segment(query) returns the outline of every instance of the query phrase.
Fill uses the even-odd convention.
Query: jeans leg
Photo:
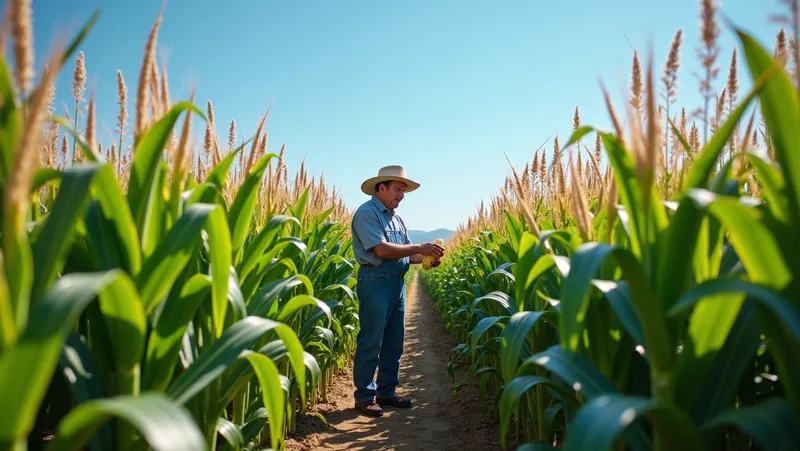
[[[358,275],[357,292],[360,305],[359,309],[360,329],[357,338],[357,346],[354,358],[353,381],[356,388],[354,394],[355,402],[364,402],[374,399],[376,392],[376,385],[374,381],[375,370],[379,363],[379,359],[389,305],[395,296],[390,296],[386,280],[370,280],[369,274]]]
[[[389,313],[383,335],[380,357],[377,384],[377,396],[383,398],[391,397],[396,394],[395,390],[399,383],[399,373],[401,357],[403,352],[405,332],[405,286],[404,281],[401,277],[398,282],[399,288],[392,307]]]

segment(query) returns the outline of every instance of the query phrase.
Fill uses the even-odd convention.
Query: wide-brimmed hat
[[[379,169],[377,176],[368,179],[362,183],[361,188],[362,192],[370,196],[375,194],[375,185],[380,182],[392,180],[403,182],[407,184],[406,192],[410,192],[419,188],[420,184],[406,177],[405,169],[399,165],[389,165]]]

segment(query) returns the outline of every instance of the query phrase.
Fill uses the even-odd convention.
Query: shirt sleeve
[[[355,215],[353,219],[353,229],[358,238],[361,240],[365,250],[368,250],[379,244],[387,242],[385,237],[379,220],[376,215],[371,212],[362,212],[362,213]]]

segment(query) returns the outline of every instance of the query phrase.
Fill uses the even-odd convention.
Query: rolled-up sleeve
[[[362,243],[365,250],[369,250],[381,243],[387,242],[383,232],[379,219],[374,212],[368,211],[363,211],[353,217],[353,230]]]

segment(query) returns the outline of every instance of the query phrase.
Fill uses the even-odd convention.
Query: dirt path
[[[452,381],[447,372],[448,354],[456,343],[444,327],[443,322],[432,301],[424,291],[415,273],[407,292],[405,351],[401,363],[399,395],[411,398],[414,404],[411,409],[386,408],[383,417],[373,418],[362,415],[353,408],[352,394],[353,390],[351,372],[335,377],[333,387],[329,391],[329,403],[318,405],[315,410],[325,416],[330,425],[326,429],[319,420],[309,417],[298,419],[298,431],[287,440],[287,449],[291,451],[310,450],[498,450],[498,430],[485,407],[489,404],[479,402],[476,392],[463,391],[451,398]]]

